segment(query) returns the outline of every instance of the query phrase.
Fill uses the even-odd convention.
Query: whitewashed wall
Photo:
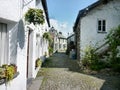
[[[80,39],[81,38],[80,42],[81,46],[81,50],[84,50],[86,46],[90,45],[90,44],[94,46],[97,44],[98,46],[103,44],[104,42],[105,44],[105,40],[104,39],[108,33],[111,29],[111,28],[116,27],[120,24],[120,1],[118,0],[114,0],[114,1],[104,5],[98,7],[88,13],[87,16],[86,16],[81,19],[81,35]],[[106,30],[107,33],[97,33],[97,23],[98,19],[105,19],[106,21],[106,28],[107,32]]]
[[[0,18],[9,20],[13,21],[17,21],[15,22],[19,21],[19,18],[21,13],[20,9],[21,5],[20,4],[20,0],[0,0],[0,5],[1,3],[0,8]]]
[[[6,0],[0,0],[1,5],[0,6],[0,22],[2,23],[6,23],[8,27],[7,26],[8,30],[9,48],[8,53],[9,51],[8,60],[9,62],[7,63],[16,63],[16,64],[18,68],[19,75],[9,83],[11,84],[7,86],[5,84],[1,85],[0,86],[0,90],[26,90],[26,86],[27,80],[26,75],[27,71],[27,56],[28,32],[29,29],[25,27],[24,16],[25,14],[29,8],[35,8],[36,3],[35,0],[28,0],[24,0],[26,2],[23,2],[23,0]],[[48,51],[48,42],[44,42],[46,41],[42,38],[43,33],[47,30],[46,29],[48,30],[48,26],[46,21],[45,24],[43,26],[39,26],[39,30],[36,30],[36,32],[33,28],[31,39],[31,51],[34,52],[30,54],[32,55],[30,58],[31,61],[29,65],[31,65],[31,67],[29,69],[29,74],[30,74],[28,78],[35,78],[37,73],[39,69],[39,68],[35,70],[35,61],[38,57],[37,55],[36,57],[36,34],[38,33],[40,34],[40,38],[41,42],[40,45],[40,49],[41,49],[39,53],[40,53],[39,57],[44,57],[43,56],[45,51],[49,52]],[[27,3],[30,1],[32,1],[29,4]]]
[[[64,39],[59,38],[59,51],[63,51],[67,49],[67,41],[68,40]],[[64,44],[66,47],[64,49]]]
[[[25,38],[26,39],[25,35],[26,33],[23,26],[23,22],[21,21],[17,22],[19,23],[12,22],[8,23],[4,21],[4,23],[6,23],[8,27],[8,32],[9,42],[8,53],[9,51],[8,59],[9,63],[8,61],[9,65],[10,63],[14,63],[16,64],[18,68],[17,69],[19,73],[19,74],[16,78],[11,81],[10,80],[10,85],[6,85],[8,86],[4,85],[6,84],[0,85],[0,90],[6,90],[7,87],[7,90],[26,90],[26,56],[27,56],[26,52],[27,54],[26,50],[27,52],[26,45],[27,47],[25,40],[26,42]]]
[[[48,45],[49,45],[48,41],[43,38],[43,32],[41,28],[41,26],[37,25],[35,26],[31,26],[34,28],[31,29],[30,42],[30,47],[29,52],[30,50],[29,61],[29,68],[28,73],[29,71],[28,78],[35,78],[39,69],[40,68],[35,69],[35,62],[37,59],[38,58],[39,58],[44,61],[45,57],[44,56],[46,51],[48,55]]]
[[[9,64],[11,63],[15,63],[17,65],[19,74],[16,78],[11,81],[10,82],[10,86],[8,83],[7,87],[5,84],[1,85],[0,86],[0,90],[26,90],[26,64],[27,66],[26,62],[27,50],[26,38],[27,38],[26,36],[27,32],[25,32],[24,25],[21,19],[22,13],[21,14],[22,10],[22,5],[21,1],[23,0],[0,0],[1,5],[0,6],[0,21],[1,23],[5,23],[7,24],[8,34],[8,39],[9,43],[8,52],[9,53],[8,58]]]
[[[42,25],[34,25],[36,26],[32,25],[32,27],[31,25],[32,29],[31,33],[32,35],[30,39],[31,40],[30,43],[30,55],[29,59],[30,58],[29,62],[29,66],[28,73],[29,71],[28,78],[35,78],[39,69],[35,69],[35,62],[37,58],[39,58],[43,60],[46,58],[44,56],[46,51],[48,55],[48,41],[47,43],[45,39],[43,39],[43,35],[47,30],[48,32],[49,27],[48,29],[48,24],[46,18],[44,10],[42,6],[41,0],[38,0],[37,5],[36,2],[37,1],[33,0],[30,5],[24,6],[23,14],[25,14],[26,11],[30,8],[35,8],[42,9],[43,11],[43,13],[45,17],[44,16],[45,20],[45,23]],[[38,50],[39,48],[39,52]],[[39,37],[36,37],[37,36]]]

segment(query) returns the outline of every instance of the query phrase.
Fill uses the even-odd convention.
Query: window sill
[[[0,85],[1,85],[5,83],[6,83],[6,79],[4,78],[2,79],[0,79]],[[19,74],[19,72],[17,72],[16,74],[15,72],[13,79],[16,78]]]
[[[96,32],[102,34],[106,34],[108,32]]]

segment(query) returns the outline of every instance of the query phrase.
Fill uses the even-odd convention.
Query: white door
[[[8,47],[7,42],[7,24],[0,23],[0,66],[3,64],[7,64],[8,61],[7,60],[8,55],[7,52],[7,45]]]

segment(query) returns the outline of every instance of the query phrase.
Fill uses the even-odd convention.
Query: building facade
[[[58,35],[59,46],[58,51],[66,51],[67,47],[67,38],[64,36],[63,36],[62,32],[59,32]]]
[[[83,52],[87,46],[95,46],[99,47],[105,43],[106,42],[105,38],[108,33],[109,33],[111,29],[117,27],[120,23],[120,1],[118,0],[100,0],[96,2],[82,10],[80,10],[75,23],[74,28],[76,44],[77,50],[76,48],[77,54],[77,56],[79,60],[84,56],[84,53]]]
[[[39,58],[43,59],[44,57],[44,53],[47,52],[48,52],[48,41],[42,38],[42,34],[47,31],[48,31],[50,25],[48,15],[47,9],[46,0],[1,0],[0,3],[1,3],[0,8],[0,66],[4,65],[5,64],[9,64],[7,65],[13,64],[17,66],[17,73],[14,79],[10,81],[10,85],[6,85],[6,83],[4,80],[0,80],[0,90],[26,90],[27,84],[27,80],[31,78],[35,78],[38,71],[38,69],[35,69],[35,62],[37,58]],[[44,12],[45,20],[45,24],[38,26],[40,25],[34,26],[36,25],[30,24],[28,25],[24,19],[25,14],[28,10],[30,8],[38,8],[43,10]]]

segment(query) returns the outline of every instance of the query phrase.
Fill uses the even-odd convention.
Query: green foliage
[[[7,68],[9,66],[7,64],[3,64],[2,67],[3,68]]]
[[[49,51],[50,56],[53,52],[53,48],[52,47],[48,47]]]
[[[41,62],[40,58],[38,58],[35,63],[35,66],[36,68],[42,65],[42,60]]]
[[[45,22],[43,12],[41,9],[36,9],[30,8],[26,14],[25,15],[25,20],[29,22],[29,23],[33,23],[34,25],[37,24],[43,24]]]
[[[93,63],[97,62],[98,60],[97,54],[95,53],[95,49],[93,47],[90,46],[86,47],[86,48],[84,52],[85,54],[82,61],[83,65],[88,67]]]
[[[11,65],[3,64],[1,68],[0,66],[0,78],[6,78],[7,81],[9,81],[13,79],[15,72],[16,74],[17,68],[16,67],[18,66],[14,65],[15,66]]]
[[[107,67],[109,67],[113,69],[115,71],[120,72],[120,57],[117,57],[117,54],[120,53],[119,51],[118,53],[117,47],[120,46],[120,24],[117,28],[113,28],[106,37],[106,39],[109,45],[109,49],[112,54],[108,57],[107,62],[100,61],[98,56],[96,52],[95,54],[95,48],[90,46],[86,48],[84,54],[85,52],[85,54],[82,61],[83,66],[84,66],[90,69],[94,70],[98,70],[103,69]]]
[[[13,79],[15,72],[14,71],[14,67],[10,65],[7,67],[6,66],[6,70],[5,74],[6,72],[6,77],[7,81],[9,81]]]
[[[43,34],[43,38],[47,39],[49,42],[50,45],[52,42],[52,38],[49,32],[46,32]]]
[[[120,24],[117,28],[113,28],[107,36],[106,39],[108,41],[110,48],[111,53],[112,53],[110,58],[109,56],[109,60],[111,67],[115,70],[116,70],[120,69],[120,59],[118,58],[117,57],[118,52],[117,47],[118,46],[120,46]],[[119,53],[120,53],[120,52],[119,51]]]
[[[90,69],[95,70],[99,70],[105,67],[105,64],[101,61],[100,61],[97,53],[95,53],[95,49],[96,50],[94,47],[90,46],[86,47],[86,48],[84,52],[85,54],[82,61],[83,66]]]
[[[102,69],[106,68],[106,66],[107,66],[105,62],[100,61],[95,63],[90,65],[90,69],[98,71]]]

